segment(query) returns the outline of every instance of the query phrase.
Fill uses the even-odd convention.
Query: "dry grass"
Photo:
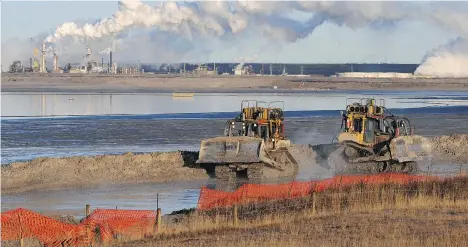
[[[315,195],[315,211],[312,207],[313,203],[312,197],[266,203],[255,203],[239,206],[238,224],[234,226],[231,209],[222,209],[189,215],[177,224],[166,224],[158,235],[153,238],[127,242],[115,243],[116,246],[312,246],[458,246],[465,246],[468,241],[468,177],[460,177],[443,181],[414,183],[403,186],[395,185],[369,186],[360,185],[329,191]]]

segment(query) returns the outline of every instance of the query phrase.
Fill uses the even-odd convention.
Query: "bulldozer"
[[[393,115],[385,106],[385,102],[382,98],[377,104],[375,98],[365,98],[357,99],[353,98],[346,101],[346,110],[340,113],[342,119],[341,130],[337,137],[338,143],[336,150],[331,153],[328,160],[329,166],[337,172],[346,171],[344,172],[356,171],[357,172],[366,171],[374,173],[389,171],[396,172],[414,172],[418,171],[418,162],[426,161],[430,161],[431,157],[431,148],[430,141],[425,137],[414,135],[414,128],[408,118]],[[344,161],[341,165],[339,161]]]
[[[241,113],[236,117],[227,121],[225,127],[223,136],[202,140],[199,155],[199,159],[195,162],[203,166],[214,166],[214,172],[217,179],[225,181],[235,181],[239,178],[246,178],[251,182],[258,183],[262,178],[266,168],[269,172],[273,172],[278,177],[295,177],[298,170],[298,166],[297,162],[287,149],[291,146],[290,140],[286,138],[284,127],[284,102],[280,101],[266,102],[254,100],[243,100],[241,103]]]

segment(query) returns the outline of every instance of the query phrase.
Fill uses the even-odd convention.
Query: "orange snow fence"
[[[2,229],[1,236],[2,240],[15,240],[23,238],[36,238],[41,242],[48,246],[61,246],[62,241],[72,244],[76,244],[77,237],[81,231],[80,226],[66,224],[25,209],[20,208],[1,214],[1,225]]]
[[[78,225],[64,223],[25,209],[20,208],[1,214],[1,236],[2,240],[15,240],[29,238],[36,238],[45,246],[88,246],[94,243],[97,238],[103,243],[108,243],[113,239],[118,237],[129,238],[139,238],[151,235],[155,232],[156,215],[155,211],[145,210],[120,210],[96,209]]]
[[[214,190],[202,187],[198,204],[197,209],[202,210],[207,210],[219,207],[228,207],[237,204],[252,202],[258,202],[270,200],[277,200],[302,197],[309,195],[313,192],[320,192],[329,189],[361,184],[369,185],[388,184],[407,184],[413,182],[425,181],[434,179],[434,177],[393,173],[384,173],[373,175],[353,175],[339,176],[319,181],[299,182],[295,181],[287,184],[268,185],[252,184],[244,184],[234,192],[227,192]]]

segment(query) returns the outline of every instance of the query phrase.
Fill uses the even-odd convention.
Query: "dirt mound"
[[[431,140],[432,143],[433,159],[435,162],[439,162],[461,164],[468,164],[468,134],[453,134],[455,135],[434,137]]]
[[[193,169],[198,154],[198,152],[178,152],[157,153],[137,154],[129,153],[122,155],[108,155],[92,156],[86,157],[82,156],[61,158],[38,158],[28,162],[19,162],[10,164],[1,168],[1,189],[2,193],[12,193],[39,190],[50,190],[81,187],[87,187],[111,184],[130,184],[146,182],[163,182],[189,180],[204,179],[209,178],[204,169]]]

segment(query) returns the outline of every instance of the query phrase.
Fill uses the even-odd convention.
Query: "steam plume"
[[[415,72],[415,74],[428,75],[442,77],[468,77],[468,42],[464,39],[460,38],[453,41],[446,45],[433,50],[427,54],[422,63]]]
[[[222,49],[231,44],[239,45],[247,38],[262,38],[269,45],[295,42],[310,35],[317,27],[325,23],[330,23],[355,29],[368,26],[383,29],[402,21],[417,21],[429,23],[450,30],[460,38],[457,45],[451,43],[427,54],[417,73],[452,76],[464,76],[463,72],[455,66],[446,66],[441,70],[443,63],[463,64],[467,68],[467,53],[462,51],[468,38],[468,2],[384,2],[325,1],[321,2],[309,1],[294,1],[274,2],[241,0],[235,1],[163,2],[153,7],[136,0],[124,0],[119,2],[118,10],[110,17],[91,24],[78,25],[74,22],[66,22],[56,28],[54,33],[45,38],[46,41],[64,46],[63,51],[70,51],[79,42],[92,43],[93,50],[102,51],[109,47],[118,51],[115,56],[132,55],[154,59],[156,54],[167,62],[175,62],[179,59],[191,60],[187,58],[202,59],[215,49]],[[290,13],[297,13],[306,18],[297,18]],[[117,40],[121,41],[116,45],[110,45]],[[132,47],[132,51],[127,51],[125,47]],[[246,51],[251,54],[258,51]]]

